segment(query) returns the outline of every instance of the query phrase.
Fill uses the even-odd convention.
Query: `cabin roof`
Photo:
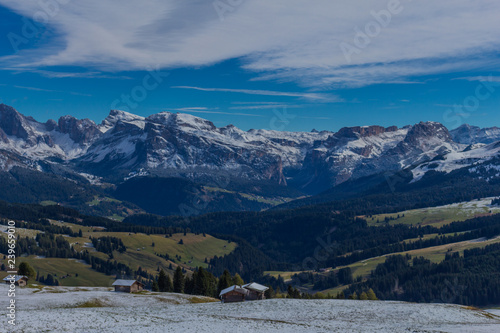
[[[143,284],[135,280],[124,280],[118,279],[120,280],[116,280],[112,285],[113,286],[131,286],[136,282],[142,285]]]
[[[23,275],[17,275],[13,276],[15,277],[15,282],[17,282],[22,279],[24,279],[22,278],[28,279],[28,277]],[[2,280],[4,281],[9,281],[12,279],[8,278],[13,275],[9,275]]]
[[[246,295],[248,294],[248,290],[245,289],[238,285],[234,285],[225,289],[220,292],[219,297],[232,291],[234,291],[244,295]]]
[[[269,289],[269,288],[260,284],[254,282],[243,285],[242,287],[249,290],[260,292],[264,292]]]

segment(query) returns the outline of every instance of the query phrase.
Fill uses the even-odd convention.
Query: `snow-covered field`
[[[17,290],[17,324],[14,329],[7,324],[6,315],[7,285],[0,285],[1,302],[0,315],[3,321],[0,327],[0,332],[149,332],[333,332],[500,332],[500,318],[482,311],[471,310],[461,306],[437,304],[417,304],[396,302],[335,300],[295,300],[279,299],[231,304],[211,303],[194,304],[190,301],[191,297],[186,295],[152,293],[145,295],[137,295],[111,292],[108,288],[89,288],[47,287],[42,290],[34,289]],[[82,303],[100,300],[102,307],[79,307]]]

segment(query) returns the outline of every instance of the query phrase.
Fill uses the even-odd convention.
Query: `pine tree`
[[[155,279],[152,284],[152,291],[155,292],[159,292],[159,288],[158,283]]]
[[[184,275],[182,271],[182,268],[178,265],[174,274],[173,283],[173,291],[176,293],[183,293],[184,291]]]
[[[362,292],[359,297],[360,300],[368,300],[368,297],[366,293],[364,292]]]
[[[159,274],[158,281],[158,287],[160,292],[168,292],[169,290],[169,279],[167,276],[167,275],[163,269],[161,269]]]
[[[193,272],[194,286],[193,294],[199,295],[210,296],[215,296],[217,288],[217,283],[215,277],[210,273],[205,270],[201,267],[198,267],[196,276]]]
[[[44,282],[45,282],[45,284],[50,286],[54,285],[54,279],[52,275],[50,274],[48,274],[47,277]]]
[[[27,278],[32,278],[36,276],[36,272],[35,271],[28,263],[24,262],[22,262],[19,266],[18,271],[18,275],[23,275],[29,277]]]
[[[173,290],[173,285],[171,277],[167,274],[167,283],[166,292],[172,292]]]
[[[357,294],[355,293],[357,292],[353,292],[348,298],[352,300],[357,300],[358,298]]]
[[[235,273],[235,274],[232,280],[233,285],[240,285],[240,286],[244,284],[244,281],[238,273]]]
[[[217,294],[217,295],[220,294],[221,291],[231,286],[232,284],[232,279],[230,274],[228,270],[224,270],[223,274],[220,277],[218,281]]]
[[[184,282],[184,293],[189,294],[193,294],[194,288],[194,277],[196,273],[196,271],[190,276],[192,277],[187,276],[185,277]]]
[[[281,290],[279,286],[277,288],[274,296],[277,297],[281,298],[282,297],[281,292]]]
[[[267,290],[265,291],[265,295],[266,299],[269,299],[274,298],[275,294],[273,287],[269,285]]]
[[[378,300],[377,296],[376,295],[373,290],[373,289],[370,288],[367,293],[368,300]]]

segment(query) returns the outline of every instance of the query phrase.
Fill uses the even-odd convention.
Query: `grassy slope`
[[[34,256],[30,256],[28,257],[22,257],[17,259],[16,263],[26,262],[30,264],[36,271],[45,276],[49,273],[56,276],[62,286],[111,286],[114,279],[112,276],[108,276],[102,273],[97,272],[91,269],[90,265],[79,262],[75,259],[57,258],[48,258],[38,259]],[[0,272],[0,277],[3,279],[7,274],[4,272]],[[62,279],[60,278],[68,274],[72,276]],[[76,277],[76,273],[78,273],[78,277]],[[30,281],[31,284],[34,281]]]
[[[169,272],[168,268],[172,262],[175,269],[177,263],[189,270],[199,266],[208,267],[204,262],[205,258],[210,258],[214,256],[221,256],[231,253],[238,244],[213,237],[209,235],[181,234],[175,234],[167,238],[163,235],[132,234],[121,232],[103,232],[102,229],[89,227],[58,221],[50,221],[56,225],[69,227],[74,231],[82,230],[82,237],[66,237],[67,241],[78,251],[88,250],[93,256],[108,260],[108,255],[85,246],[85,243],[91,243],[89,236],[94,237],[110,236],[120,238],[128,249],[125,253],[113,252],[114,259],[135,269],[140,268],[156,275],[158,266]],[[24,261],[30,263],[41,275],[56,274],[60,277],[69,273],[72,277],[60,280],[62,286],[109,286],[114,277],[93,271],[89,265],[82,264],[74,260],[50,258],[35,259],[33,255],[25,258],[18,258],[18,264]],[[24,237],[34,237],[38,231],[18,228],[19,234]],[[154,253],[163,255],[168,254],[171,260],[165,260]],[[4,278],[5,272],[0,272],[0,277]],[[74,277],[75,272],[79,274],[78,278]],[[181,238],[184,244],[178,244]],[[3,232],[0,236],[6,236]],[[179,260],[176,256],[181,256]]]
[[[471,218],[498,213],[500,213],[500,207],[491,205],[491,198],[477,200],[438,207],[433,207],[406,211],[393,214],[386,214],[374,215],[371,217],[362,216],[367,220],[369,225],[376,226],[384,225],[385,223],[376,223],[377,219],[382,221],[387,217],[395,218],[399,215],[400,219],[392,220],[388,224],[432,225],[438,227],[457,221],[464,221]],[[398,253],[394,253],[364,260],[348,265],[352,270],[354,279],[360,276],[366,278],[376,266],[384,262],[387,256],[392,255],[400,254],[404,255],[408,254],[414,257],[423,257],[437,263],[443,261],[447,253],[459,251],[462,255],[465,249],[477,248],[481,248],[491,244],[500,242],[500,238],[481,241],[467,241],[455,243]],[[275,277],[281,276],[286,280],[290,279],[292,275],[299,272],[270,271],[265,273]],[[322,291],[325,294],[329,292],[333,295],[347,287],[345,286],[340,286],[335,288]],[[424,235],[423,240],[439,236],[437,234]],[[407,239],[402,242],[416,241],[418,239]],[[340,269],[344,267],[337,267],[334,272]]]
[[[350,267],[352,271],[354,280],[355,279],[360,276],[364,278],[370,275],[371,271],[375,269],[377,265],[385,262],[387,256],[394,255],[404,255],[408,254],[413,257],[423,257],[436,263],[443,261],[447,253],[454,252],[458,252],[462,254],[465,249],[482,248],[488,245],[496,243],[500,243],[500,237],[488,240],[476,241],[467,241],[420,249],[390,254],[377,257],[371,258],[356,262],[347,266],[342,266],[335,269],[332,271],[337,271],[342,268],[346,267]],[[285,280],[290,279],[292,275],[299,272],[268,271],[264,273],[275,277],[282,276]],[[320,291],[325,294],[329,293],[334,295],[348,287],[349,286],[341,286],[334,288]],[[325,274],[323,273],[315,273],[318,274]]]
[[[387,217],[396,219],[389,221],[390,224],[432,225],[436,227],[440,227],[444,225],[449,224],[455,221],[464,221],[475,217],[484,216],[497,213],[500,213],[500,207],[491,205],[492,198],[486,198],[484,199],[437,207],[432,207],[406,211],[392,214],[384,214],[374,215],[371,217],[364,217],[370,225],[376,226],[386,224],[382,221]],[[381,223],[377,223],[378,219]]]
[[[222,256],[230,253],[236,248],[237,244],[233,242],[229,243],[224,240],[218,239],[207,234],[205,238],[202,234],[197,235],[193,234],[175,234],[167,238],[163,235],[132,234],[121,232],[103,232],[96,228],[82,226],[65,222],[51,221],[52,224],[69,227],[76,232],[82,229],[83,238],[68,238],[69,242],[74,244],[75,249],[79,251],[83,249],[83,244],[90,241],[88,237],[99,237],[110,236],[120,238],[128,249],[125,254],[114,253],[116,260],[120,258],[129,263],[131,267],[138,266],[145,268],[156,268],[156,265],[151,266],[152,257],[159,262],[162,262],[160,257],[156,256],[155,253],[163,255],[168,254],[173,263],[185,265],[189,267],[207,266],[204,262],[205,258],[211,258],[214,256]],[[146,266],[140,262],[144,259],[151,264]],[[183,245],[177,243],[182,239]],[[103,253],[100,257],[107,258]],[[176,259],[176,256],[180,256],[181,260]],[[155,246],[151,246],[154,242]]]
[[[276,196],[278,197],[263,197],[265,196],[249,193],[244,193],[232,191],[215,187],[205,186],[203,188],[209,192],[217,192],[226,193],[237,194],[246,199],[268,204],[272,206],[276,206],[294,200],[294,198],[282,197]]]

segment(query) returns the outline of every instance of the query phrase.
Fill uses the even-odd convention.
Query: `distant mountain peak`
[[[19,113],[12,107],[4,104],[0,104],[0,128],[4,131],[5,135],[12,136],[26,140],[28,139],[29,135],[28,131],[26,127],[26,119],[23,115]]]
[[[496,127],[486,128],[481,129],[481,128],[476,126],[472,126],[468,124],[464,124],[449,132],[455,142],[468,145],[481,143],[486,144],[492,143],[500,140],[500,128]]]
[[[125,111],[117,110],[110,110],[109,115],[103,120],[99,126],[99,128],[102,132],[106,132],[110,129],[114,127],[118,122],[131,123],[144,128],[143,122],[145,118]]]
[[[72,116],[68,115],[60,117],[57,126],[58,131],[64,134],[68,134],[71,139],[76,143],[81,145],[85,145],[93,142],[100,136],[101,132],[98,127],[93,121],[89,119],[85,119],[79,120]]]
[[[444,125],[436,122],[423,122],[403,127],[364,126],[344,127],[335,133],[326,131],[290,132],[265,129],[253,129],[245,132],[232,124],[218,128],[211,121],[188,114],[163,112],[143,117],[124,111],[114,110],[98,125],[88,119],[78,119],[70,115],[61,117],[57,122],[50,120],[43,124],[24,116],[11,107],[0,103],[0,162],[0,168],[4,169],[9,165],[33,165],[40,161],[54,162],[54,157],[65,161],[64,167],[103,177],[116,177],[141,168],[154,175],[174,174],[192,178],[207,177],[221,173],[246,180],[270,181],[276,184],[291,185],[312,194],[348,180],[389,171],[396,172],[407,167],[428,163],[437,157],[478,156],[484,151],[493,156],[498,152],[493,149],[486,150],[483,145],[500,140],[500,129],[495,127],[487,129],[464,125],[450,132]],[[463,162],[459,160],[453,163],[458,167]],[[428,171],[423,167],[419,176]]]

